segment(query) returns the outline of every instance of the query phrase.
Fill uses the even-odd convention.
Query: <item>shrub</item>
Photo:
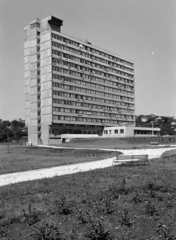
[[[171,232],[163,223],[159,223],[157,227],[157,232],[156,230],[157,234],[157,237],[158,235],[159,239],[168,240],[176,240],[176,235],[175,235],[172,233]]]
[[[90,209],[83,209],[83,207],[80,208],[79,206],[77,209],[76,207],[76,216],[79,222],[79,223],[84,224],[88,223],[89,222],[92,215],[91,211],[88,210]]]
[[[121,184],[119,188],[119,193],[122,194],[127,194],[128,192],[127,188],[126,187],[126,180],[127,179],[123,178]]]
[[[154,182],[149,182],[148,185],[148,189],[150,192],[150,197],[153,198],[156,196],[155,191],[156,190]]]
[[[32,204],[30,202],[28,206],[28,211],[25,211],[23,208],[23,212],[24,220],[26,221],[29,226],[33,225],[39,221],[40,221],[40,214],[42,213],[34,208],[32,208]]]
[[[73,202],[72,200],[68,200],[65,196],[61,196],[59,200],[57,200],[54,202],[55,204],[56,211],[61,214],[67,215],[72,213],[73,211]]]
[[[130,212],[126,209],[124,209],[122,214],[121,215],[120,220],[119,220],[121,224],[121,225],[125,225],[125,226],[129,227],[133,226],[133,220],[129,213]]]
[[[109,190],[109,192],[113,199],[118,199],[119,197],[119,187],[115,186],[117,185],[113,185],[111,186],[110,186],[108,190]]]
[[[151,203],[151,201],[148,201],[145,205],[145,209],[146,213],[150,215],[151,216],[155,215],[157,212],[155,205],[156,204]]]
[[[59,230],[57,226],[53,222],[49,221],[50,222],[41,221],[39,225],[34,228],[33,228],[35,232],[30,236],[32,236],[34,240],[62,240],[64,239],[63,235]]]
[[[89,201],[88,203],[88,207],[95,213],[99,214],[100,213],[111,214],[114,210],[113,198],[110,196],[109,196],[107,192],[103,193],[102,191],[100,194],[93,196],[92,197]]]
[[[126,186],[126,179],[124,178],[123,177],[122,181],[119,186],[115,185],[113,185],[109,186],[109,189],[108,190],[113,198],[116,199],[118,199],[120,194],[128,194],[128,190]]]
[[[134,203],[141,203],[142,201],[142,197],[139,193],[135,193],[135,196],[134,194],[133,199]]]
[[[166,207],[170,208],[174,207],[175,203],[174,204],[174,200],[167,199],[166,202]]]
[[[75,230],[72,229],[70,234],[69,237],[70,240],[78,240],[78,235]]]
[[[145,188],[151,192],[151,197],[153,193],[154,195],[155,193],[153,192],[159,191],[165,193],[163,192],[168,192],[172,190],[169,184],[166,184],[163,179],[152,179],[154,180],[150,180],[146,185]]]
[[[109,240],[114,239],[112,235],[111,235],[109,230],[107,225],[106,227],[105,225],[104,218],[102,217],[98,217],[91,219],[87,225],[88,233],[87,232],[86,236],[88,239],[97,240]]]
[[[99,203],[98,205],[102,212],[106,214],[111,214],[114,210],[114,205],[111,197],[109,196],[105,196]]]

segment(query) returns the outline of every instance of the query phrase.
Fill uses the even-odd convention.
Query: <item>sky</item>
[[[161,116],[176,116],[176,0],[0,0],[0,119],[4,120],[18,118],[25,119],[24,72],[24,40],[25,36],[24,27],[29,24],[29,21],[35,18],[43,18],[47,16],[52,15],[63,20],[63,24],[61,32],[77,39],[87,40],[94,45],[111,52],[134,61],[135,65],[135,114],[153,114]]]

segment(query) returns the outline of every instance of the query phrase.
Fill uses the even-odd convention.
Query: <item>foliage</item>
[[[105,223],[104,219],[101,215],[101,217],[97,216],[96,218],[90,220],[87,225],[88,231],[88,233],[86,235],[87,238],[93,240],[109,240],[113,239],[112,235],[111,235],[109,230]]]
[[[139,127],[152,127],[152,121],[153,123],[153,127],[158,127],[162,130],[160,130],[160,135],[175,135],[175,132],[172,123],[176,121],[175,120],[174,117],[170,117],[162,116],[161,117],[157,116],[150,114],[152,115],[142,115],[136,116],[136,126]],[[145,121],[142,120],[145,119]]]
[[[156,233],[157,231],[157,237],[158,235],[159,239],[168,240],[176,240],[176,235],[173,233],[171,233],[170,229],[163,224],[164,223],[159,223],[157,227]]]
[[[33,225],[39,221],[40,219],[40,212],[38,211],[34,208],[32,208],[32,204],[30,203],[29,202],[28,209],[26,212],[23,208],[23,211],[24,221],[26,221],[29,226]]]
[[[12,236],[16,240],[20,240],[24,239],[35,240],[45,239],[84,240],[89,239],[96,240],[100,239],[105,240],[115,239],[124,240],[130,239],[167,240],[176,240],[175,222],[176,202],[176,190],[175,186],[176,176],[176,159],[174,157],[165,162],[158,160],[152,161],[149,166],[142,167],[138,166],[132,167],[117,167],[102,169],[49,179],[23,183],[11,186],[6,186],[0,189],[0,226],[2,226],[0,233],[1,238],[7,235],[9,230],[11,235],[19,228],[22,236]],[[22,220],[17,222],[9,221],[4,221],[8,214],[9,219],[15,216]],[[33,203],[26,208],[29,202]],[[21,209],[25,209],[22,215]],[[9,209],[14,209],[14,213]]]
[[[56,212],[57,212],[61,214],[67,215],[72,213],[73,209],[73,201],[72,201],[64,196],[61,196],[57,201],[56,199],[55,204]]]
[[[63,235],[59,230],[59,229],[54,222],[50,221],[49,222],[43,221],[41,221],[39,225],[34,227],[33,230],[34,228],[34,233],[32,235],[34,240],[63,240],[64,238],[63,239]]]
[[[21,121],[14,120],[12,121],[0,121],[0,142],[3,141],[8,141],[8,139],[13,139],[18,140],[23,136],[27,136],[27,129],[25,127],[25,123]]]
[[[121,215],[121,217],[119,221],[120,221],[121,225],[125,225],[125,226],[129,227],[133,226],[133,220],[129,213],[128,209],[124,209]]]

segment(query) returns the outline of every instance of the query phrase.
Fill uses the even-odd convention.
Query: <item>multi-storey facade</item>
[[[135,126],[134,112],[135,108],[134,85],[134,62],[94,46],[91,43],[78,40],[61,33],[62,20],[50,16],[41,20],[37,19],[32,20],[29,25],[24,28],[27,34],[25,41],[25,88],[26,104],[25,109],[26,123],[28,127],[29,143],[38,144],[41,140],[45,144],[49,144],[50,139],[59,138],[61,134],[69,133],[70,134],[97,134],[101,135],[105,126],[129,125]]]

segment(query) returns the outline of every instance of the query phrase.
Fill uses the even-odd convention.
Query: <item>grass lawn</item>
[[[141,141],[140,143],[131,143],[124,139],[112,138],[94,138],[90,139],[73,139],[68,143],[63,143],[58,146],[69,147],[91,148],[104,149],[123,149],[148,148],[159,148],[159,146],[155,145],[155,146]],[[167,145],[169,145],[168,143]]]
[[[174,150],[167,151],[162,154],[163,157],[170,157],[176,155],[176,149],[172,149]]]
[[[114,239],[119,240],[165,240],[172,240],[176,239],[176,188],[175,184],[176,180],[176,156],[152,160],[149,166],[119,166],[59,177],[17,184],[10,186],[5,186],[0,188],[0,239],[5,240],[9,239],[14,240],[48,239],[83,240],[89,239],[100,240]]]
[[[84,150],[62,149],[57,149],[45,148],[25,146],[15,145],[10,145],[10,153],[8,153],[6,145],[0,145],[0,174],[10,173],[15,172],[31,170],[51,167],[69,164],[99,160],[102,159],[112,157],[118,154],[117,152],[104,151],[100,150]]]

